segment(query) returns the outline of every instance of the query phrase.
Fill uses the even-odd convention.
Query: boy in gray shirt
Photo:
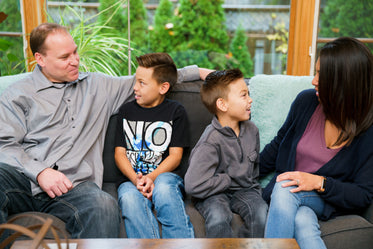
[[[250,119],[252,100],[249,95],[248,88],[243,78],[242,72],[236,69],[217,71],[210,73],[207,77],[201,89],[201,98],[208,110],[215,115],[210,125],[207,127],[191,153],[189,161],[189,167],[185,177],[185,188],[187,193],[197,198],[196,207],[205,220],[206,237],[232,237],[231,221],[234,213],[239,214],[245,223],[239,230],[238,237],[263,237],[268,206],[261,196],[261,188],[258,181],[259,171],[259,134],[258,129]]]

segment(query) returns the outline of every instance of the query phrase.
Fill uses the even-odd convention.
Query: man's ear
[[[163,95],[165,95],[168,91],[170,88],[170,83],[168,82],[163,82],[160,87],[159,93]]]
[[[38,64],[42,67],[46,66],[45,65],[43,57],[39,52],[36,52],[34,55],[34,57],[37,63]]]
[[[226,112],[228,108],[228,107],[225,100],[222,98],[218,98],[216,101],[216,105],[217,109],[223,112]]]

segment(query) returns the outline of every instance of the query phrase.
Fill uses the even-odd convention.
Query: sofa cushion
[[[28,75],[32,73],[21,73],[23,74],[19,74],[7,76],[3,76],[1,77],[0,86],[0,94],[2,93],[4,89],[5,89],[10,85],[18,80],[25,78]]]
[[[373,224],[369,222],[362,217],[357,215],[346,215],[337,217],[326,222],[320,222],[322,234],[322,238],[326,244],[327,248],[373,248]]]
[[[292,102],[301,90],[312,88],[311,83],[313,76],[298,76],[276,75],[256,75],[250,79],[249,85],[250,95],[253,100],[252,107],[252,116],[251,120],[255,123],[259,130],[260,134],[260,139],[261,149],[272,140],[281,126],[284,122],[286,118]]]

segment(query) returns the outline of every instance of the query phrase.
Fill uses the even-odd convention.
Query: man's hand
[[[209,73],[214,72],[212,71],[216,71],[214,70],[204,68],[199,68],[199,71],[201,80],[205,80],[205,79]]]
[[[144,177],[140,172],[137,176],[137,182],[136,186],[138,190],[142,193],[143,196],[150,200],[152,199],[152,194],[154,187],[154,183],[152,179],[146,175]]]
[[[51,168],[46,168],[37,176],[37,180],[41,188],[52,198],[54,198],[68,192],[73,187],[71,181],[62,173],[58,171]]]

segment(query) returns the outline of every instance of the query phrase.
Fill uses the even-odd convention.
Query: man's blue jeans
[[[297,241],[301,249],[309,249],[316,248],[321,249],[326,247],[320,235],[321,235],[320,228],[318,222],[318,216],[322,214],[324,207],[324,201],[316,191],[303,191],[295,193],[291,193],[290,190],[296,186],[285,187],[280,186],[287,181],[282,181],[275,184],[272,194],[265,232],[265,238],[295,238]]]
[[[226,238],[233,237],[233,232],[231,226],[231,222],[233,217],[233,213],[239,214],[244,222],[244,225],[239,230],[238,237],[257,238],[262,238],[264,235],[264,231],[268,207],[265,201],[262,199],[260,191],[253,189],[243,189],[235,191],[228,191],[225,193],[213,195],[203,200],[198,201],[195,206],[197,210],[201,213],[205,220],[206,238]]]
[[[118,189],[118,199],[125,225],[127,236],[129,238],[160,238],[160,233],[158,224],[158,220],[162,227],[162,238],[194,238],[194,231],[188,215],[186,213],[183,199],[184,193],[184,188],[183,179],[179,176],[171,172],[167,172],[159,175],[154,182],[152,201],[149,200],[142,195],[133,183],[129,181],[121,184]],[[157,215],[157,219],[153,213],[153,205]]]
[[[68,192],[58,197],[52,199],[44,192],[37,195],[33,196],[31,192],[30,180],[25,176],[13,167],[1,163],[0,168],[0,223],[6,223],[8,215],[31,211],[36,211],[51,214],[63,220],[66,224],[66,230],[71,234],[72,238],[115,238],[119,236],[120,228],[120,212],[116,200],[109,194],[103,191],[95,184],[91,182],[85,182],[78,185]],[[8,235],[5,235],[1,238],[3,239]]]

